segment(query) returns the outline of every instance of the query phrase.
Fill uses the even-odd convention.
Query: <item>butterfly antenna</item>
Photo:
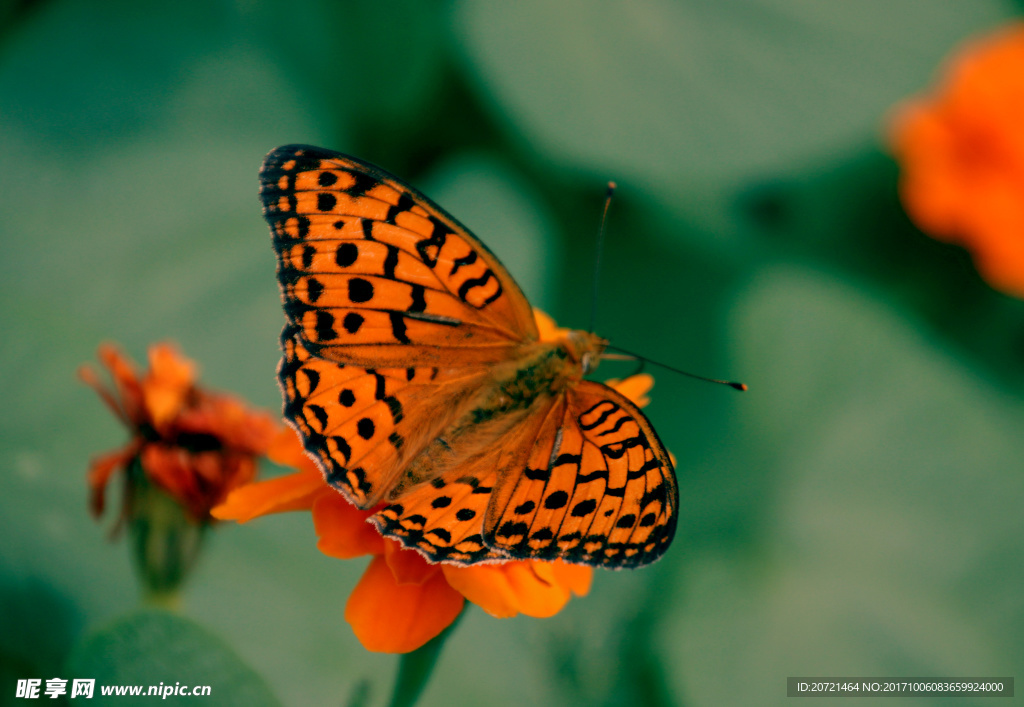
[[[742,383],[710,378],[690,373],[636,354],[616,346],[608,345],[607,349],[613,349],[634,358],[682,375],[702,381],[725,385],[729,386],[739,391],[748,391],[748,386]]]
[[[590,326],[589,330],[592,334],[595,330],[597,310],[597,300],[599,288],[599,284],[600,264],[602,256],[604,238],[605,226],[612,197],[617,187],[615,182],[609,180],[607,188],[606,197],[597,242],[595,260],[595,266],[593,280],[593,287],[591,309]]]

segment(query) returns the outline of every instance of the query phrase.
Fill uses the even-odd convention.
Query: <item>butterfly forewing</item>
[[[537,339],[537,330],[524,295],[494,255],[453,218],[426,197],[376,167],[335,152],[306,146],[285,146],[269,154],[261,171],[261,195],[278,255],[278,275],[289,320],[297,326],[310,351],[323,358],[366,366],[471,366],[507,360],[520,342]]]
[[[278,372],[285,399],[284,415],[298,432],[307,450],[318,462],[330,484],[341,490],[354,505],[364,509],[373,507],[390,492],[410,459],[458,413],[457,401],[467,398],[479,387],[480,374],[457,369],[444,372],[428,367],[370,369],[351,365],[345,366],[311,355],[304,345],[297,326],[288,324],[282,334],[283,358]]]

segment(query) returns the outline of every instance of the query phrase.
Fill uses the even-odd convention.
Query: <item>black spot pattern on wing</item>
[[[435,479],[413,494],[383,508],[370,519],[383,534],[398,540],[404,546],[419,552],[432,562],[442,562],[459,565],[469,565],[484,561],[507,559],[504,553],[488,547],[480,532],[480,520],[488,496],[474,492],[481,487],[476,477],[445,479]]]
[[[524,296],[492,253],[456,220],[422,194],[378,168],[345,155],[309,146],[289,145],[270,152],[261,171],[261,197],[278,256],[278,275],[288,319],[299,327],[312,354],[322,355],[321,346],[331,349],[330,359],[345,361],[345,346],[394,344],[475,350],[478,359],[499,361],[504,352],[493,344],[536,339],[536,327]],[[436,350],[423,349],[421,353],[403,352],[404,357],[437,358]],[[362,318],[359,328],[349,316],[350,329],[340,325],[353,311]]]
[[[397,462],[405,440],[398,427],[405,417],[401,397],[409,386],[436,385],[431,379],[435,372],[428,368],[404,369],[367,369],[354,366],[344,366],[312,356],[304,345],[299,327],[290,324],[285,327],[281,338],[284,355],[277,373],[284,395],[284,416],[298,432],[306,449],[314,455],[328,482],[339,489],[357,506],[365,507],[368,499],[381,489],[379,483],[389,467]]]
[[[570,391],[559,415],[561,425],[542,434],[522,474],[509,482],[512,486],[497,494],[504,506],[489,509],[490,526],[485,528],[485,541],[517,558],[562,559],[567,561],[612,568],[633,567],[652,562],[662,555],[674,535],[678,498],[674,474],[668,455],[638,408],[615,391],[598,383],[582,382],[577,390]]]

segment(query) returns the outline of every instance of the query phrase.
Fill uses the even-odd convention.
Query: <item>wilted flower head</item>
[[[134,364],[111,345],[101,345],[97,355],[110,374],[112,386],[105,385],[93,367],[81,366],[79,376],[93,387],[130,432],[131,438],[124,447],[97,457],[91,464],[88,476],[93,514],[99,516],[104,508],[106,486],[116,472],[126,472],[131,464],[138,463],[147,480],[167,493],[186,509],[195,521],[210,521],[209,510],[225,498],[229,491],[252,480],[256,472],[257,458],[265,453],[268,444],[279,426],[267,412],[251,410],[239,400],[226,394],[211,392],[196,385],[196,368],[193,362],[183,357],[168,343],[152,345],[149,351],[149,370],[140,375]],[[125,493],[125,502],[130,503],[131,493]]]

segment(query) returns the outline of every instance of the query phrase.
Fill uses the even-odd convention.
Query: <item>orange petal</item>
[[[99,456],[91,461],[87,476],[87,481],[91,490],[90,507],[95,517],[102,514],[105,504],[105,488],[111,476],[117,471],[124,468],[138,452],[138,442],[133,442],[122,449]]]
[[[440,565],[430,564],[424,557],[414,550],[405,548],[396,540],[386,539],[384,557],[395,578],[396,582],[400,584],[422,584],[436,572],[440,571]]]
[[[448,582],[468,599],[496,618],[508,618],[520,613],[539,618],[549,617],[561,610],[570,598],[570,588],[559,581],[551,563],[528,561],[512,561],[507,563],[466,567],[442,566]]]
[[[199,494],[191,457],[183,448],[161,443],[145,444],[141,454],[141,462],[146,475],[154,482],[180,501],[184,502],[189,498]]]
[[[347,559],[368,554],[383,555],[385,551],[384,540],[374,526],[366,521],[374,511],[361,511],[350,503],[337,491],[330,489],[317,497],[313,506],[313,517],[315,530],[319,538],[317,547],[323,554],[341,559]]]
[[[417,649],[436,636],[454,621],[464,606],[464,598],[445,581],[445,574],[438,572],[422,584],[398,584],[384,557],[378,555],[372,561],[350,596],[345,609],[345,616],[356,636],[366,649],[377,652],[404,653]]]
[[[593,568],[589,566],[570,563],[555,559],[551,564],[556,580],[561,586],[568,589],[577,596],[584,596],[588,594],[591,586],[593,574]]]
[[[270,441],[267,451],[267,457],[277,464],[305,471],[318,470],[316,463],[305,452],[297,432],[290,427],[279,428],[279,430]]]
[[[517,615],[520,610],[519,600],[500,564],[477,565],[462,567],[445,564],[442,569],[449,585],[467,599],[479,606],[487,613],[497,618],[509,618]]]
[[[605,383],[632,401],[639,407],[643,407],[649,404],[650,400],[647,394],[653,386],[654,382],[653,376],[645,373],[640,373],[621,380],[611,379]]]
[[[134,364],[126,357],[113,344],[103,343],[98,349],[97,355],[100,361],[110,372],[121,408],[128,419],[137,422],[143,420],[143,399],[142,388]]]
[[[556,576],[550,563],[534,561],[506,563],[502,566],[508,578],[509,583],[517,597],[521,613],[538,618],[546,618],[554,615],[560,611],[570,599],[570,591],[556,580]]]
[[[570,330],[565,328],[558,327],[554,319],[539,309],[534,308],[533,312],[535,320],[540,336],[540,341],[555,341],[566,338]]]
[[[149,347],[148,352],[150,367],[150,375],[163,381],[185,388],[191,386],[196,376],[196,364],[191,360],[181,355],[173,344],[166,342],[160,342]]]
[[[134,422],[128,418],[121,405],[113,394],[103,383],[100,379],[98,373],[89,365],[83,364],[78,368],[77,372],[79,379],[94,389],[115,415],[119,419],[127,426],[132,427]]]
[[[1019,127],[1024,116],[1024,84],[1020,80],[1024,67],[1024,22],[1006,24],[998,31],[964,45],[949,61],[937,86],[928,95],[905,103],[894,112],[889,144],[901,167],[899,190],[906,212],[918,227],[933,237],[963,245],[971,252],[980,275],[996,288],[1024,298],[1024,252],[1020,252],[1024,219],[1024,135]]]
[[[264,411],[252,410],[242,401],[229,395],[198,390],[190,394],[189,405],[179,410],[173,419],[175,431],[212,435],[221,442],[221,446],[251,454],[263,455],[281,427],[273,417]]]
[[[152,345],[149,350],[150,369],[142,383],[146,407],[156,428],[163,428],[184,408],[186,397],[193,385],[195,378],[195,363],[179,355],[172,345],[165,343]]]
[[[223,520],[233,520],[242,523],[267,514],[298,510],[308,510],[312,508],[315,500],[321,493],[331,493],[319,471],[296,473],[246,485],[233,490],[224,502],[212,509],[211,514],[216,518]]]

